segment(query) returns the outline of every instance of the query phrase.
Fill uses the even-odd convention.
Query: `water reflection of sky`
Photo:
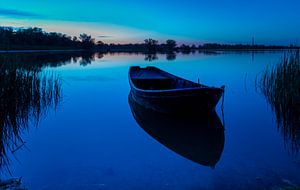
[[[299,156],[291,155],[284,145],[283,137],[276,127],[276,121],[272,111],[262,95],[255,90],[255,81],[258,75],[269,65],[277,63],[282,53],[256,53],[253,60],[251,53],[225,53],[214,55],[197,54],[193,55],[178,55],[175,61],[167,61],[164,55],[158,55],[158,60],[151,62],[144,61],[144,55],[106,55],[101,59],[97,59],[84,67],[74,62],[58,67],[46,68],[47,71],[52,70],[61,75],[63,82],[63,99],[57,111],[49,111],[47,116],[41,122],[38,128],[31,127],[28,133],[23,134],[23,138],[29,150],[23,149],[17,152],[16,156],[19,162],[12,158],[11,168],[14,176],[23,176],[24,184],[31,189],[130,189],[139,188],[190,189],[206,188],[211,189],[227,189],[268,188],[276,186],[282,186],[300,183],[300,178],[298,174],[300,166]],[[225,85],[225,146],[220,160],[214,169],[200,165],[178,155],[155,140],[144,131],[136,122],[133,117],[128,104],[129,85],[128,80],[128,68],[133,65],[153,65],[179,76],[195,81],[199,78],[201,83],[216,86]],[[217,111],[221,118],[219,105]]]

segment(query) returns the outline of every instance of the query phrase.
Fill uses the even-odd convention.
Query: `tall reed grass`
[[[271,68],[266,69],[261,78],[259,82],[259,86],[260,90],[265,97],[267,101],[271,106],[276,116],[277,126],[283,135],[286,146],[289,146],[290,150],[294,153],[298,153],[300,148],[300,61],[299,50],[297,51],[292,51],[285,54],[282,58],[280,63]]]
[[[5,65],[0,63],[0,171],[3,167],[8,165],[9,161],[7,154],[9,154],[20,148],[24,143],[21,136],[23,132],[28,130],[30,124],[38,126],[37,125],[42,117],[46,115],[49,108],[53,108],[55,109],[61,100],[62,96],[61,80],[59,76],[52,73],[45,73],[38,71],[35,69],[30,70],[22,68],[21,69],[14,65]]]

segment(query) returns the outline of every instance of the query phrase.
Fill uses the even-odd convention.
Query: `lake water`
[[[12,76],[28,70],[34,70],[31,80],[36,80],[36,74],[51,83],[51,76],[60,80],[58,98],[52,101],[53,96],[41,100],[41,104],[30,98],[35,93],[31,93],[20,101],[20,95],[30,87],[21,87],[28,83],[27,77],[16,85],[14,77],[9,85],[23,90],[15,90],[15,98],[1,100],[2,107],[1,128],[5,127],[9,133],[2,130],[1,138],[1,178],[22,177],[22,185],[31,190],[66,189],[180,189],[275,189],[281,187],[292,187],[300,185],[300,157],[298,151],[299,134],[288,135],[278,126],[276,114],[258,86],[262,74],[267,68],[278,63],[284,52],[222,52],[200,53],[185,55],[165,55],[147,56],[140,54],[88,54],[38,53],[23,53],[0,54],[0,71],[13,66]],[[217,116],[224,128],[219,136],[213,137],[223,145],[219,150],[220,158],[216,158],[214,166],[206,166],[191,160],[165,145],[136,122],[128,101],[130,89],[128,78],[129,67],[134,65],[147,66],[154,66],[181,77],[204,84],[218,87],[225,85],[224,107],[222,113],[221,100],[216,108]],[[205,135],[200,135],[199,139],[207,149],[207,155],[214,147],[208,142],[205,146]],[[16,131],[7,129],[13,122],[7,122],[6,119],[17,121]],[[178,138],[178,142],[170,141],[175,146],[182,144]],[[6,78],[1,78],[3,86]],[[164,137],[168,142],[168,133]],[[177,132],[170,130],[170,135]]]

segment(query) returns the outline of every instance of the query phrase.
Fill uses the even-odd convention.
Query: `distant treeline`
[[[97,41],[89,35],[84,33],[77,37],[55,32],[46,32],[39,28],[22,28],[4,27],[0,27],[0,50],[70,50],[68,49],[77,50],[90,50],[102,52],[131,52],[154,53],[182,52],[187,53],[199,50],[252,50],[275,49],[299,49],[299,46],[277,46],[255,45],[246,45],[240,44],[234,45],[211,43],[207,43],[199,46],[182,44],[183,45],[178,45],[176,41],[171,39],[168,40],[164,43],[159,44],[157,40],[151,39],[146,39],[143,43],[129,44],[107,44],[101,41]]]
[[[90,36],[86,34],[82,34],[78,37],[72,37],[65,34],[53,32],[48,33],[44,31],[40,28],[20,28],[4,27],[0,27],[0,50],[26,50],[31,49],[29,50],[42,49],[92,49],[95,45],[94,39]]]
[[[232,44],[234,45],[226,44],[208,43],[198,47],[200,48],[198,49],[203,49],[207,50],[212,49],[227,50],[258,50],[271,49],[269,50],[276,49],[299,49],[300,47],[295,45],[285,46],[267,45],[258,45],[240,44]]]

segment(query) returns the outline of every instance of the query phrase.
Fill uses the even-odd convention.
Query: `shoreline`
[[[87,51],[82,49],[76,50],[77,49],[63,50],[57,50],[59,49],[55,50],[56,49],[52,50],[47,49],[39,50],[34,49],[32,50],[0,50],[0,53],[32,53],[47,52],[72,52]]]
[[[274,49],[270,48],[262,49],[231,49],[213,48],[209,48],[205,49],[193,49],[189,51],[180,51],[166,52],[158,51],[154,52],[136,51],[132,51],[124,49],[125,50],[117,50],[107,51],[92,49],[93,50],[77,49],[52,49],[54,50],[47,49],[43,49],[39,50],[35,49],[30,50],[26,49],[22,50],[0,50],[0,53],[30,53],[57,52],[86,52],[105,53],[133,53],[152,54],[163,54],[182,53],[192,53],[198,51],[198,52],[215,51],[231,51],[250,52],[269,51],[284,51],[295,50],[299,50],[299,48],[282,48]]]

